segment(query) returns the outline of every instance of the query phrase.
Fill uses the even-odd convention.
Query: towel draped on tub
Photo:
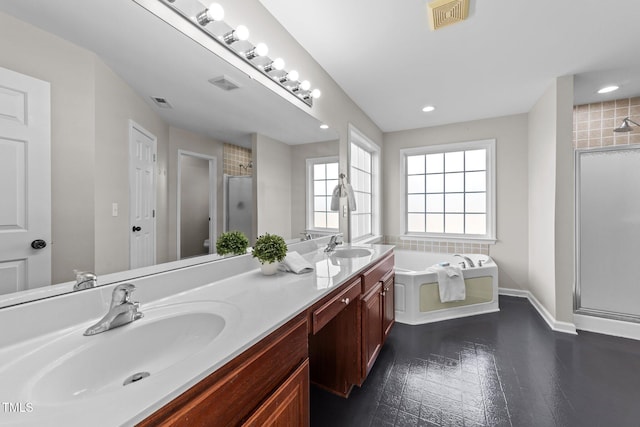
[[[437,273],[440,298],[442,303],[456,301],[462,301],[466,299],[466,290],[462,270],[460,267],[454,266],[447,266],[435,265],[429,268]]]

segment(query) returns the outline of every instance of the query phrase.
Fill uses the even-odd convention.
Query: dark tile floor
[[[525,298],[500,297],[501,312],[418,326],[396,324],[374,367],[362,388],[354,388],[349,399],[343,399],[312,387],[311,400],[311,427],[410,426],[556,426],[579,427],[600,426],[607,427],[640,426],[640,342],[585,332],[576,336],[552,332]]]

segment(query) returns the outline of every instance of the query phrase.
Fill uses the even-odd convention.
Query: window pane
[[[407,200],[408,212],[425,212],[425,195],[409,195]]]
[[[362,208],[361,213],[370,213],[372,212],[372,208],[371,203],[372,205],[371,195],[365,192],[362,196],[363,202],[362,207],[363,205],[363,210]],[[358,209],[360,209],[359,207],[358,205]]]
[[[407,156],[407,173],[410,175],[419,174],[423,174],[425,171],[425,158],[424,154],[419,156]]]
[[[361,149],[362,157],[362,169],[367,172],[371,172],[371,154],[365,150]]]
[[[438,153],[436,154],[432,154],[426,155],[426,173],[440,173],[444,172],[444,153]]]
[[[455,152],[445,153],[445,172],[458,172],[464,170],[464,152]]]
[[[464,194],[445,194],[445,212],[449,213],[456,212],[464,213]]]
[[[425,214],[408,214],[407,229],[408,232],[425,232]]]
[[[445,233],[449,233],[464,234],[464,215],[460,214],[445,214]]]
[[[425,193],[425,175],[413,175],[407,177],[407,187],[408,193]]]
[[[444,212],[444,194],[432,194],[426,196],[426,204],[427,212],[434,213],[440,213]]]
[[[314,181],[314,195],[326,195],[326,181]]]
[[[323,196],[319,197],[314,197],[314,211],[327,211],[327,206],[326,202],[327,198]]]
[[[327,228],[329,228],[338,229],[339,225],[339,217],[338,212],[331,212],[326,215],[327,219]]]
[[[372,234],[371,221],[371,215],[365,215],[363,219],[364,227],[362,235],[365,235]]]
[[[466,173],[465,181],[466,191],[486,191],[486,172],[470,172]]]
[[[486,234],[486,215],[482,214],[467,214],[465,220],[465,226],[467,234],[475,234],[482,235]]]
[[[326,169],[325,164],[314,164],[313,167],[313,176],[314,180],[318,180],[325,179],[325,171]]]
[[[444,190],[444,183],[443,185],[444,175],[442,174],[436,174],[432,175],[426,175],[426,193],[442,193]]]
[[[364,177],[363,191],[371,193],[372,192],[371,181],[371,174],[364,174],[363,179]]]
[[[444,233],[444,215],[440,214],[427,214],[426,217],[426,231],[432,233]]]
[[[486,149],[482,149],[478,150],[465,151],[465,169],[469,171],[478,170],[486,170]]]
[[[351,228],[353,237],[356,238],[360,236],[358,233],[358,228],[360,216],[353,214],[351,216]]]
[[[333,191],[338,184],[338,180],[328,180],[327,183],[327,187],[326,194],[330,196],[332,195]]]
[[[359,160],[358,156],[359,152],[359,148],[356,144],[351,144],[351,151],[350,162],[352,166],[358,166],[359,164]]]
[[[445,192],[449,193],[450,192],[464,192],[464,173],[452,173],[450,174],[445,174]]]
[[[466,199],[466,212],[482,213],[486,213],[486,193],[468,193],[465,195]]]
[[[328,163],[326,169],[326,178],[331,179],[337,179],[339,175],[339,166],[337,162],[333,163]]]
[[[318,212],[314,213],[314,227],[321,228],[326,228],[326,214],[324,213],[316,213]]]

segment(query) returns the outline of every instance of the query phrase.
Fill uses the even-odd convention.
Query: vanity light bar
[[[249,31],[245,25],[239,25],[234,29],[228,30],[220,34],[213,31],[216,25],[209,23],[221,23],[229,29],[229,25],[224,23],[224,10],[219,4],[213,3],[207,8],[203,9],[202,3],[197,0],[158,0],[192,23],[211,38],[235,54],[256,69],[269,77],[294,96],[309,105],[313,106],[313,100],[319,98],[322,92],[318,89],[311,89],[311,85],[308,80],[299,81],[299,74],[294,70],[287,72],[284,68],[284,62],[280,57],[273,60],[267,57],[268,49],[266,44],[260,43],[254,45],[248,42]],[[238,46],[250,44],[252,48],[240,50]],[[262,61],[257,61],[258,58],[267,58],[266,65],[261,65]],[[196,15],[191,14],[195,10],[199,10]]]

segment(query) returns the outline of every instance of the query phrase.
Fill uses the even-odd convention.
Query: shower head
[[[630,120],[628,116],[627,118],[623,119],[623,123],[619,127],[614,129],[613,131],[616,132],[629,132],[633,130],[633,129],[630,124],[631,123],[632,123],[637,126],[640,126],[639,124],[631,120]]]

